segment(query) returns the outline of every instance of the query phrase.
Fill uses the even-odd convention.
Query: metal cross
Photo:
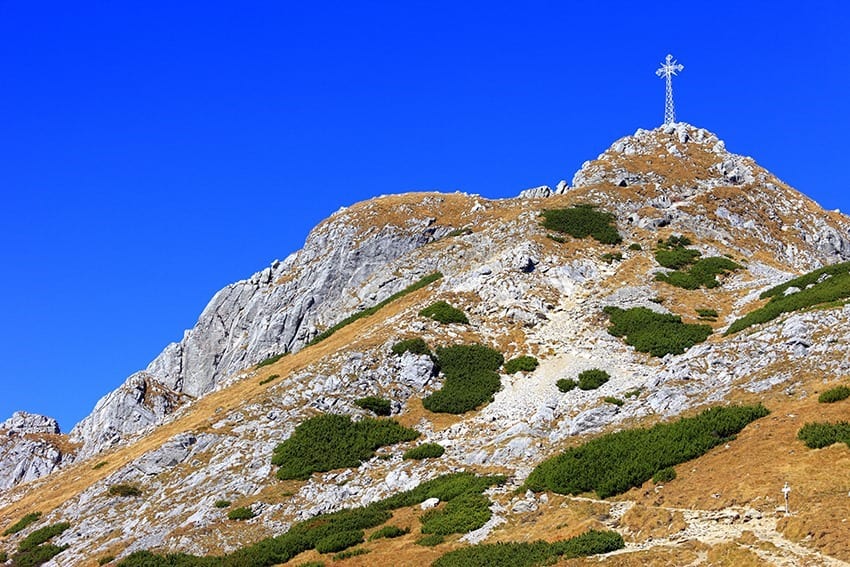
[[[657,76],[666,78],[666,91],[664,124],[671,124],[675,122],[675,114],[672,89],[672,77],[685,68],[674,59],[672,55],[668,54],[661,66],[656,72]]]

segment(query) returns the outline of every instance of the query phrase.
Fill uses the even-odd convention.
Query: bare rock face
[[[20,483],[36,479],[49,473],[58,468],[64,457],[58,447],[43,435],[59,435],[60,429],[55,419],[45,416],[19,411],[0,425],[0,490],[8,489]]]
[[[250,278],[227,286],[216,294],[201,314],[195,327],[186,331],[182,340],[167,346],[145,371],[132,375],[123,385],[100,400],[91,414],[74,427],[70,434],[71,439],[82,444],[81,455],[89,455],[159,422],[186,400],[202,396],[216,388],[225,378],[270,356],[303,348],[321,329],[334,324],[357,310],[373,305],[427,274],[411,273],[399,278],[392,269],[392,261],[432,240],[438,228],[431,226],[433,219],[408,219],[405,226],[388,225],[364,234],[355,217],[342,210],[312,231],[303,249],[281,262],[276,261]]]
[[[61,432],[58,423],[55,419],[45,416],[21,411],[17,411],[8,419],[0,425],[0,429],[5,429],[7,434],[45,433],[52,434],[57,434]]]

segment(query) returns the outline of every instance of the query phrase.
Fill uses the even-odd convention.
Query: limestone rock
[[[18,411],[0,425],[0,429],[5,430],[7,434],[22,434],[35,433],[60,434],[60,429],[58,423],[55,419],[45,416],[22,411]]]

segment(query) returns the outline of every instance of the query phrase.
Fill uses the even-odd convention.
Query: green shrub
[[[381,507],[385,509],[395,509],[419,504],[429,498],[437,498],[441,501],[447,502],[463,494],[470,493],[481,493],[491,486],[504,483],[506,477],[498,476],[479,476],[466,472],[447,474],[421,484],[412,490],[391,496],[382,501]]]
[[[104,556],[98,559],[98,565],[105,565],[112,562],[115,558],[115,556],[111,555],[107,555],[109,556]]]
[[[108,489],[108,493],[110,496],[129,497],[138,497],[143,493],[137,485],[122,483],[111,485]]]
[[[407,534],[410,532],[410,528],[402,529],[393,525],[387,525],[377,530],[368,537],[369,541],[386,538],[396,538]]]
[[[556,381],[556,385],[561,392],[566,393],[574,389],[578,384],[575,380],[571,379],[560,379]]]
[[[426,534],[433,533],[441,535],[447,535],[455,533],[465,533],[482,527],[491,517],[490,502],[488,498],[482,494],[472,493],[466,493],[451,500],[441,509],[432,509],[423,514],[420,519],[422,523],[421,533]]]
[[[424,277],[415,283],[394,294],[372,307],[365,309],[350,316],[322,332],[311,340],[308,346],[314,345],[332,335],[339,330],[358,320],[374,314],[382,308],[392,302],[404,296],[423,288],[432,283],[442,278],[443,274],[439,272],[436,272]]]
[[[712,332],[711,326],[706,325],[684,324],[679,316],[668,314],[660,314],[646,308],[638,307],[625,310],[612,306],[605,306],[604,311],[609,317],[612,324],[607,331],[612,335],[625,338],[625,342],[637,350],[659,357],[669,354],[681,354],[695,344],[705,341]]]
[[[71,525],[67,522],[62,522],[37,529],[24,538],[18,545],[18,550],[22,552],[31,550],[36,547],[44,543],[67,530]]]
[[[0,551],[0,563],[5,563],[8,559],[8,555],[6,551]]]
[[[552,564],[560,558],[574,558],[612,552],[625,547],[624,539],[617,532],[592,530],[569,539],[551,543],[544,541],[509,543],[479,544],[459,549],[445,554],[433,563],[433,567],[462,567],[485,566],[516,567],[532,567]]]
[[[798,433],[798,438],[808,447],[813,449],[826,447],[836,443],[842,442],[850,447],[850,423],[843,421],[835,423],[808,423],[803,426]]]
[[[538,360],[532,356],[520,356],[507,361],[504,365],[504,371],[508,374],[513,374],[519,371],[530,372],[535,370],[539,364]]]
[[[656,472],[652,477],[653,482],[657,484],[669,482],[675,479],[677,475],[675,469],[672,467],[666,467]]]
[[[327,414],[310,418],[299,425],[292,436],[274,449],[272,463],[280,467],[276,475],[281,479],[307,479],[314,472],[323,472],[339,468],[356,467],[363,461],[371,458],[379,447],[406,441],[412,441],[420,435],[417,431],[404,427],[392,420],[365,418],[358,422],[354,422],[347,416]]]
[[[278,374],[271,374],[266,378],[262,379],[259,383],[260,385],[264,385],[269,383],[275,380],[281,376]]]
[[[618,406],[623,406],[625,402],[622,400],[618,398],[610,396],[607,396],[602,399],[607,403],[609,403]]]
[[[37,567],[49,561],[54,557],[69,547],[68,545],[60,546],[52,544],[41,544],[25,551],[21,551],[12,555],[12,564],[16,567]]]
[[[338,561],[357,556],[368,554],[371,550],[364,548],[357,548],[348,550],[337,553],[333,556],[333,560]]]
[[[850,298],[850,261],[819,269],[770,289],[761,294],[762,299],[771,298],[766,305],[749,313],[732,323],[724,335],[732,334],[753,325],[771,321],[782,314],[818,306],[830,305]],[[786,290],[793,286],[801,290],[786,296]]]
[[[499,352],[482,345],[455,345],[438,349],[436,354],[439,365],[445,377],[442,388],[423,399],[423,405],[428,411],[458,414],[472,410],[491,399],[501,386],[501,379],[497,371],[505,361]]]
[[[641,251],[642,247],[640,243],[634,242],[636,243],[631,243],[628,248],[629,250],[634,251]]]
[[[641,388],[639,387],[625,393],[623,397],[629,398],[633,398],[639,396],[641,392]]]
[[[719,316],[717,310],[711,309],[700,308],[695,310],[700,319],[716,320]]]
[[[437,458],[443,455],[445,451],[444,447],[435,443],[426,443],[408,450],[404,453],[403,458],[408,459],[420,460],[428,458]]]
[[[270,356],[255,365],[255,368],[259,368],[270,365],[275,363],[281,359],[289,353],[280,353],[282,354],[274,355]]]
[[[7,528],[3,533],[4,536],[14,534],[20,532],[30,525],[36,522],[41,517],[42,513],[39,511],[37,512],[29,513],[25,515],[14,524]]]
[[[221,500],[216,500],[214,504],[214,507],[219,508],[226,508],[232,505],[230,500],[223,499],[219,499]]]
[[[602,255],[602,259],[606,262],[610,264],[616,261],[622,261],[624,255],[620,252],[615,252],[611,253],[606,253]]]
[[[844,400],[850,397],[850,389],[846,386],[839,386],[825,391],[819,395],[818,401],[821,403],[833,403]]]
[[[329,535],[316,542],[315,549],[320,553],[333,553],[341,551],[364,542],[364,532],[360,529],[337,532]]]
[[[542,212],[543,219],[543,225],[546,229],[571,235],[575,238],[585,238],[589,236],[604,244],[618,244],[623,241],[614,224],[615,218],[613,214],[596,210],[593,205],[580,205],[569,208],[546,210]]]
[[[717,445],[727,442],[750,422],[767,415],[768,411],[761,405],[717,407],[708,409],[695,417],[683,418],[671,423],[660,423],[650,428],[623,430],[596,438],[545,461],[536,467],[526,481],[526,485],[534,491],[549,490],[562,494],[578,494],[594,490],[601,499],[619,494],[648,480],[657,472],[698,457]]]
[[[441,544],[445,541],[445,536],[438,534],[429,534],[431,535],[426,535],[418,539],[416,542],[417,545],[431,547]]]
[[[391,404],[390,400],[373,396],[369,396],[355,400],[356,405],[364,409],[371,411],[377,415],[382,416],[389,416],[391,412]]]
[[[254,518],[256,515],[250,507],[239,507],[233,509],[229,511],[227,516],[229,520],[233,520],[240,521],[248,520]]]
[[[92,470],[97,470],[104,467],[108,464],[108,461],[101,461],[99,462],[93,466],[92,465]]]
[[[582,372],[578,375],[578,387],[584,391],[597,389],[609,380],[610,376],[606,371],[599,369],[590,369]]]
[[[450,231],[446,236],[446,238],[468,235],[473,233],[472,229],[468,227],[464,227]]]
[[[696,261],[701,255],[700,251],[681,247],[677,247],[669,249],[658,249],[655,253],[655,259],[663,267],[675,270],[679,270],[690,265]]]
[[[463,311],[452,306],[445,301],[440,300],[434,303],[420,311],[418,315],[428,317],[442,324],[458,323],[463,324],[468,324],[469,322]]]
[[[396,355],[401,355],[407,352],[412,352],[413,354],[424,355],[432,355],[431,350],[423,339],[419,337],[415,337],[397,342],[392,347],[392,353]]]
[[[680,236],[672,235],[666,239],[668,240],[658,240],[658,248],[660,249],[683,248],[692,244],[692,242],[689,238],[685,236]]]
[[[702,259],[692,265],[687,271],[679,270],[668,273],[656,273],[655,279],[684,289],[693,290],[701,287],[708,288],[714,288],[720,285],[715,276],[727,274],[742,268],[740,265],[724,257],[711,257]]]

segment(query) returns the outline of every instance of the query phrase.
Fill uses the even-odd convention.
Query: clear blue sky
[[[663,82],[653,74],[668,51],[687,67],[675,83],[678,118],[716,132],[733,152],[747,154],[828,208],[850,209],[848,170],[850,147],[850,20],[845,2],[515,2],[174,2],[123,0],[119,2],[0,0],[0,310],[0,420],[18,409],[53,415],[65,431],[90,411],[95,402],[191,327],[213,292],[300,248],[309,228],[341,206],[381,194],[430,189],[507,197],[533,185],[558,183],[623,135],[659,125],[663,117]]]

